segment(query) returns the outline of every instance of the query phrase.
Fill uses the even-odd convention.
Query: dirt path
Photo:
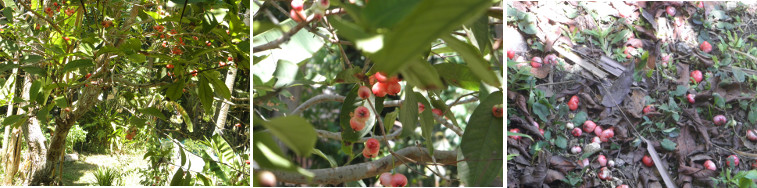
[[[109,167],[118,169],[125,174],[123,178],[124,186],[142,186],[139,184],[140,178],[139,169],[148,167],[148,163],[140,154],[126,155],[114,155],[92,154],[81,154],[78,161],[64,163],[63,174],[63,184],[66,186],[86,186],[93,185],[95,178],[94,174],[99,167]]]

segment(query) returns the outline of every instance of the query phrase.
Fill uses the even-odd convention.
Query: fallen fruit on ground
[[[643,164],[648,167],[652,167],[654,164],[652,159],[649,155],[645,155],[642,159]]]

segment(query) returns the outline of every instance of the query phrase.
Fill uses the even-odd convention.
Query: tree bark
[[[226,122],[227,117],[230,105],[231,104],[227,104],[230,103],[229,99],[223,99],[223,102],[221,103],[221,107],[219,111],[215,129],[213,134],[223,134],[222,131]],[[225,82],[226,87],[228,88],[231,93],[233,93],[234,82],[237,74],[237,69],[235,66],[227,65],[229,66],[226,79]]]
[[[17,173],[21,158],[21,141],[20,134],[21,130],[17,128],[14,128],[11,134],[11,138],[9,140],[8,148],[4,158],[5,162],[4,164],[5,168],[5,177],[2,183],[7,186],[13,185],[13,178],[15,175]]]
[[[0,163],[1,164],[5,165],[6,163],[6,157],[7,150],[9,146],[8,141],[11,136],[10,133],[11,129],[14,129],[10,126],[5,126],[4,131],[4,133],[2,149],[0,152],[0,157],[2,157],[2,159]],[[13,96],[15,95],[16,81],[16,77],[17,69],[13,69],[13,73],[11,74],[10,79],[12,79],[11,84],[9,87],[10,95]],[[7,106],[7,112],[6,117],[13,115],[14,108],[12,100],[9,100]]]
[[[333,185],[344,182],[359,180],[365,178],[377,176],[382,173],[389,171],[397,166],[407,163],[429,163],[434,161],[429,156],[428,149],[414,146],[401,149],[395,152],[402,158],[400,159],[390,155],[382,158],[378,160],[357,164],[332,168],[308,170],[314,174],[312,181],[308,181],[304,175],[295,172],[281,171],[271,171],[276,175],[276,179],[281,182],[300,184],[329,184]],[[457,151],[446,151],[434,150],[434,156],[437,163],[443,165],[457,165]]]

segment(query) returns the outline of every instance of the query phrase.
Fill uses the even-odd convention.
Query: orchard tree
[[[439,185],[441,179],[442,186],[501,186],[503,158],[502,79],[502,10],[500,1],[476,0],[283,0],[253,0],[253,156],[254,185],[272,186],[297,184],[362,186],[366,185],[405,186]]]
[[[243,179],[249,179],[249,172],[243,171],[244,159],[248,144],[233,148],[219,147],[233,137],[241,137],[233,133],[241,127],[233,125],[249,121],[249,111],[242,108],[249,98],[249,51],[249,25],[244,18],[249,15],[249,1],[237,0],[175,0],[97,1],[88,0],[70,1],[42,0],[0,1],[0,72],[5,83],[3,90],[12,93],[2,100],[7,103],[7,115],[2,122],[7,140],[3,140],[5,176],[4,184],[11,185],[15,174],[23,172],[24,185],[60,185],[61,168],[68,131],[80,120],[95,109],[106,109],[119,112],[127,119],[121,139],[132,140],[138,132],[146,134],[144,141],[164,138],[175,140],[183,129],[189,132],[210,129],[210,135],[180,138],[199,139],[213,135],[212,143],[228,153],[216,160],[203,156],[207,164],[215,175],[205,172],[182,173],[181,167],[170,185],[193,185],[192,173],[206,184],[227,184],[244,185],[246,181],[211,181],[217,177],[224,180],[235,178],[217,169],[231,169]],[[19,169],[21,137],[26,141],[29,169]],[[42,134],[47,126],[52,126],[50,141]],[[172,117],[178,117],[184,121],[167,121]],[[158,124],[165,124],[167,128],[157,129]],[[186,157],[182,151],[182,164]],[[146,158],[153,156],[149,150]]]

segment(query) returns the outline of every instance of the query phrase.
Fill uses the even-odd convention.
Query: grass
[[[92,185],[97,181],[94,174],[98,168],[112,168],[117,169],[124,174],[122,180],[124,186],[142,186],[139,184],[140,178],[138,171],[141,168],[145,168],[148,166],[147,161],[143,160],[143,156],[137,153],[137,154],[118,155],[96,154],[80,154],[80,161],[66,162],[63,165],[63,178],[62,176],[63,185],[68,186],[87,186]]]

